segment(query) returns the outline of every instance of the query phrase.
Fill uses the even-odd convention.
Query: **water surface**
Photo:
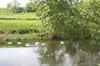
[[[98,42],[90,40],[73,41],[69,40],[65,41],[59,40],[32,40],[30,41],[16,41],[4,42],[0,42],[0,66],[98,66],[96,65],[100,64],[100,42]]]

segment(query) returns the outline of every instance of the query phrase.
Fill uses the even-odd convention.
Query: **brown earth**
[[[6,35],[0,35],[0,40],[1,42]]]

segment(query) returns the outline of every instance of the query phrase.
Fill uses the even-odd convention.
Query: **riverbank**
[[[76,64],[84,66],[86,65],[89,66],[91,63],[93,66],[97,66],[100,62],[100,42],[94,42],[90,40],[91,41],[87,40],[85,40],[79,41],[81,40],[75,41],[65,40],[65,41],[63,40],[64,43],[62,45],[61,40],[26,40],[24,41],[4,41],[0,42],[0,60],[4,62],[2,62],[0,62],[0,66],[2,66],[2,64],[3,63],[4,63],[3,65],[5,66],[8,64],[6,63],[5,62],[5,61],[9,63],[11,63],[13,62],[13,66],[14,64],[15,66],[17,61],[17,66],[20,66],[18,65],[21,64],[19,65],[21,66],[25,64],[27,64],[27,66],[30,66],[30,62],[34,66],[34,61],[35,63],[36,64],[40,64],[36,66],[42,65],[41,64],[40,62],[37,62],[40,61],[45,63],[41,63],[44,64],[48,62],[46,61],[51,61],[49,62],[48,63],[49,64],[53,63],[52,64],[51,66],[57,64],[56,66],[58,66],[58,65],[59,61],[63,61],[62,60],[64,61],[60,63],[60,65],[64,62],[66,63],[63,64],[67,65],[67,64],[71,65],[73,63],[66,62],[65,61],[68,61],[68,58],[70,62],[71,62],[75,61],[76,63],[75,62],[75,66]],[[56,58],[57,61],[59,57],[60,58],[58,62],[54,62]],[[15,64],[13,61],[16,61]],[[35,60],[35,59],[38,60],[38,61],[36,61]],[[93,61],[90,60],[93,59]],[[77,63],[76,60],[77,60],[78,60]],[[40,59],[44,59],[42,60]],[[44,60],[45,59],[45,61]]]
[[[3,41],[6,36],[7,35],[0,35],[0,41]]]
[[[32,12],[18,13],[12,13],[9,9],[5,8],[0,8],[0,41],[4,41],[15,40],[27,40],[36,39],[40,39],[47,36],[46,35],[45,29],[43,29],[42,23],[39,19],[38,21],[39,18],[34,11],[34,14],[33,12],[31,13]]]
[[[32,34],[1,34],[0,37],[0,41],[5,41],[18,40],[28,40],[41,39],[50,39],[50,36],[49,38],[47,33],[34,33]]]
[[[0,34],[24,34],[28,33],[26,34],[31,33],[42,33],[44,29],[43,30],[42,23],[38,20],[0,20]]]
[[[48,39],[48,38],[53,39],[73,39],[77,40],[78,38],[78,40],[83,39],[93,39],[100,40],[100,32],[93,29],[92,27],[93,25],[95,29],[96,28],[100,27],[99,26],[99,25],[93,23],[89,23],[92,25],[90,26],[89,24],[88,27],[92,28],[88,30],[85,30],[88,32],[86,33],[85,32],[80,32],[81,30],[84,31],[84,29],[78,29],[74,28],[76,29],[73,28],[76,27],[78,25],[79,25],[79,23],[82,24],[80,22],[78,23],[77,22],[76,26],[74,26],[73,25],[71,30],[68,29],[68,32],[67,29],[68,28],[72,26],[70,26],[68,27],[63,27],[66,28],[66,30],[63,30],[67,33],[64,33],[66,34],[66,38],[63,32],[63,31],[61,31],[63,28],[60,28],[60,22],[58,26],[59,26],[58,29],[59,32],[56,34],[55,34],[49,30],[53,28],[47,25],[50,23],[46,24],[48,23],[44,23],[40,20],[38,19],[40,19],[36,14],[36,12],[33,12],[29,13],[31,12],[21,13],[13,13],[5,8],[4,10],[2,9],[0,9],[0,35],[1,33],[0,38],[0,40],[7,40],[5,41],[12,40],[23,40],[38,39],[45,39],[43,38]],[[87,33],[89,32],[87,31],[91,31],[92,30],[93,30],[92,33],[96,32],[95,33],[95,35],[92,35],[92,37],[90,33],[91,32]],[[83,28],[85,28],[86,25],[82,27]],[[90,34],[88,37],[87,34],[88,33],[89,35]],[[75,34],[74,36],[74,32],[76,32]],[[81,27],[80,25],[79,27]],[[69,35],[70,33],[70,37]],[[85,38],[84,36],[85,34]],[[53,35],[50,35],[51,34]]]

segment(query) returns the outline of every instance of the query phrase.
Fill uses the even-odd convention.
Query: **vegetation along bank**
[[[23,8],[17,5],[13,5],[10,3],[8,3],[8,8],[0,8],[0,34],[5,36],[6,35],[7,37],[3,38],[6,40],[19,38],[22,39],[27,39],[32,38],[32,40],[34,36],[34,38],[41,37],[46,37],[58,39],[58,38],[69,39],[92,39],[99,40],[100,38],[100,13],[99,15],[100,9],[100,1],[98,0],[87,0],[89,1],[83,0],[76,0],[78,1],[70,0],[58,0],[54,1],[48,0],[36,0],[35,2],[31,1],[29,3],[28,2],[24,8]],[[15,0],[13,1],[17,3],[19,3]],[[26,35],[29,36],[28,38],[26,36]],[[9,35],[11,36],[8,37],[8,35]],[[13,34],[13,38],[12,36]]]

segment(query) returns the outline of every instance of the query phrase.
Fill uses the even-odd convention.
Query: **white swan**
[[[40,42],[35,42],[36,47],[39,43]]]
[[[12,42],[8,42],[9,45],[14,44]]]
[[[25,46],[28,47],[31,45],[28,43],[27,42]]]
[[[61,41],[60,44],[64,44],[64,41]]]
[[[46,43],[42,43],[42,46],[45,46]]]
[[[17,42],[18,45],[22,44],[22,42]]]

